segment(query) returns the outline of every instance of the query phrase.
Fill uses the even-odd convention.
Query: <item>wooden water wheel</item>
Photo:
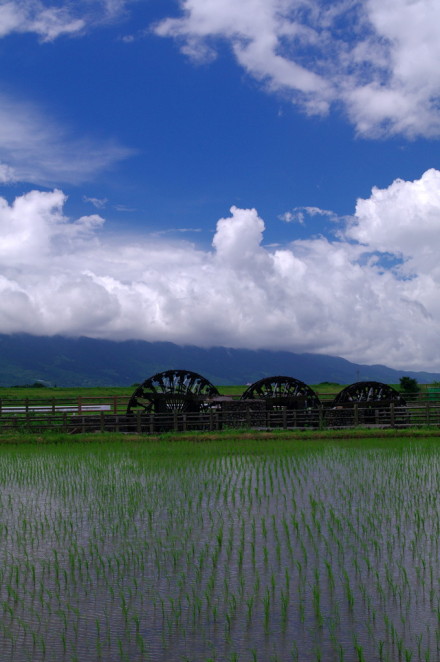
[[[203,410],[209,399],[219,395],[218,390],[208,380],[196,373],[184,370],[169,370],[164,372],[158,373],[146,380],[136,388],[128,403],[127,415],[139,411],[146,413],[195,412]]]
[[[320,406],[320,402],[314,391],[306,384],[296,379],[286,376],[274,376],[259,380],[247,388],[241,397],[242,400],[251,399],[265,399],[269,409],[285,407],[289,409],[318,409]]]
[[[408,416],[406,402],[400,393],[387,384],[374,381],[361,381],[350,385],[343,389],[333,400],[328,418],[333,424],[353,424],[353,413],[356,406],[356,422],[369,424],[389,422],[391,411],[395,413],[395,422],[403,423],[407,422]]]

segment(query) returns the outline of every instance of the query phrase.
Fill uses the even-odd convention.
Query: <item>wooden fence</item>
[[[129,396],[114,395],[101,397],[91,396],[78,396],[74,398],[59,398],[61,397],[48,398],[0,399],[0,417],[10,413],[14,414],[39,413],[47,413],[70,412],[77,413],[103,411],[109,411],[116,415],[125,413],[128,406]]]
[[[316,409],[292,410],[285,408],[266,410],[263,403],[255,401],[254,405],[247,403],[232,407],[219,405],[197,413],[174,412],[145,414],[138,412],[131,415],[126,415],[127,397],[114,396],[110,398],[97,398],[89,399],[82,397],[74,401],[62,401],[58,399],[50,402],[41,400],[9,401],[0,401],[0,433],[15,430],[38,432],[55,431],[74,433],[97,431],[111,431],[144,434],[155,434],[168,431],[213,430],[236,428],[268,429],[275,428],[285,429],[366,427],[397,428],[424,426],[440,426],[440,402],[424,401],[417,400],[405,407],[392,404],[386,407],[363,407],[356,404],[349,408],[334,408],[324,405]]]

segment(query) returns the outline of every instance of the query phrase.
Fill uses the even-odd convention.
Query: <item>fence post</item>
[[[136,413],[136,429],[138,434],[141,434],[141,414],[139,409]]]
[[[354,406],[354,420],[353,422],[356,427],[359,423],[359,408],[357,403],[355,403]]]
[[[113,409],[115,416],[118,412],[118,396],[116,395],[114,395],[113,402]]]
[[[174,431],[178,432],[178,413],[179,412],[175,411],[173,413],[173,423]]]
[[[283,407],[282,414],[282,421],[284,431],[286,428],[287,430],[287,407]]]
[[[105,428],[104,417],[104,413],[102,410],[100,413],[100,428],[101,432],[104,432]]]
[[[324,419],[323,412],[323,407],[324,406],[320,405],[318,411],[319,424],[319,428],[323,428]]]
[[[430,404],[428,401],[426,404],[426,425],[430,425]]]
[[[78,414],[81,414],[82,412],[82,396],[78,396],[77,400],[77,404]]]
[[[392,402],[390,404],[390,423],[391,427],[395,427],[395,404],[396,403]]]

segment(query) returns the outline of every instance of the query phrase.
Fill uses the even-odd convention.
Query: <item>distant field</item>
[[[85,387],[81,388],[43,387],[0,387],[0,398],[11,400],[11,399],[22,400],[26,398],[33,399],[41,399],[45,400],[55,398],[61,398],[94,397],[131,396],[135,389],[135,386],[124,387],[113,386],[115,387]],[[325,382],[317,385],[310,385],[313,390],[320,396],[334,396],[342,390],[346,385]],[[230,395],[241,396],[247,388],[247,385],[221,385],[217,387],[221,395]],[[426,392],[428,385],[423,384],[419,386],[422,394]],[[391,386],[399,391],[399,385],[393,384]]]
[[[101,387],[67,388],[57,387],[50,388],[48,387],[41,388],[31,387],[0,387],[0,398],[20,400],[27,398],[34,400],[35,399],[49,400],[53,398],[68,399],[80,397],[96,397],[131,396],[135,388],[136,387]]]
[[[41,400],[45,401],[54,399],[75,399],[79,397],[87,398],[105,398],[117,396],[130,397],[135,390],[135,386],[128,387],[90,387],[78,388],[44,387],[40,388],[36,387],[0,387],[0,399],[9,400],[23,400],[27,398],[30,400]],[[311,388],[320,396],[328,396],[333,397],[345,386],[333,384],[311,385]],[[221,385],[216,387],[221,395],[230,395],[240,397],[245,391],[248,385],[235,385],[227,386]]]

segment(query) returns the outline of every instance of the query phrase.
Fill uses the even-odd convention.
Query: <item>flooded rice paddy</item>
[[[40,448],[30,446],[0,447],[0,648],[3,661],[154,662],[288,662],[434,661],[440,659],[440,564],[439,545],[440,443],[419,441],[366,442],[357,446],[280,441],[277,446],[256,441],[219,444],[70,444]]]

